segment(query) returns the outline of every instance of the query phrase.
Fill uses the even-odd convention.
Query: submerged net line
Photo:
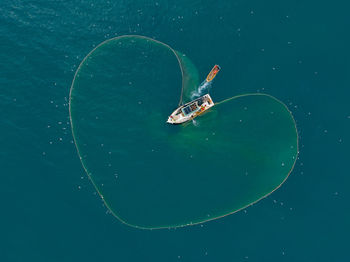
[[[103,194],[93,179],[92,174],[87,167],[83,159],[81,151],[78,145],[78,142],[75,133],[74,123],[72,119],[72,95],[74,87],[74,84],[82,67],[87,59],[100,47],[107,43],[117,40],[125,38],[135,38],[144,39],[147,41],[151,41],[155,43],[159,44],[169,49],[175,56],[179,64],[180,70],[181,70],[182,82],[180,101],[181,105],[185,83],[185,76],[182,63],[180,58],[179,53],[168,45],[164,43],[154,39],[145,36],[137,35],[122,35],[124,36],[119,36],[106,40],[99,44],[90,51],[84,58],[79,65],[74,75],[69,94],[69,102],[68,100],[69,108],[69,114],[70,122],[72,133],[73,140],[81,163],[84,170],[95,189],[98,195],[99,195],[107,209],[109,210],[111,214],[124,224],[134,228],[151,230],[153,229],[172,228],[168,226],[150,227],[145,227],[132,224],[129,223],[120,217],[112,208],[104,198]],[[176,225],[175,227],[182,227],[187,225]]]
[[[94,48],[90,51],[80,64],[74,76],[73,82],[72,84],[74,83],[74,79],[76,78],[77,73],[88,57],[97,49],[101,46],[112,41],[113,41],[125,38],[135,38],[144,39],[147,41],[151,41],[161,45],[169,49],[175,56],[178,62],[181,72],[182,80],[182,84],[180,96],[180,100],[179,105],[182,103],[184,90],[186,83],[185,72],[184,68],[186,67],[184,62],[182,61],[181,56],[185,56],[185,55],[175,50],[170,46],[158,40],[148,37],[140,35],[122,35],[124,36],[119,36],[106,40],[99,44]],[[71,97],[71,93],[73,86],[73,84],[71,87],[70,93],[70,97]]]
[[[126,221],[122,218],[115,212],[104,198],[103,193],[93,179],[92,174],[87,167],[82,156],[81,150],[79,148],[77,139],[75,135],[74,126],[72,118],[72,92],[74,88],[74,84],[76,79],[79,75],[80,70],[85,62],[96,49],[105,44],[112,41],[124,38],[136,38],[143,39],[157,43],[171,50],[174,54],[179,63],[182,76],[182,83],[180,100],[179,105],[183,102],[186,85],[185,75],[187,78],[184,68],[186,67],[178,52],[173,49],[168,45],[157,40],[148,37],[136,35],[127,35],[125,36],[120,36],[109,39],[103,42],[98,45],[91,51],[87,55],[82,61],[78,67],[75,73],[70,90],[69,97],[69,113],[70,121],[74,143],[77,149],[77,152],[83,167],[89,179],[92,183],[96,191],[101,198],[104,204],[114,217],[115,217],[124,224],[135,228],[142,229],[147,229],[151,230],[154,229],[171,228],[182,227],[190,225],[194,225],[217,219],[238,212],[243,209],[257,202],[266,197],[272,193],[280,187],[287,179],[294,168],[297,158],[299,151],[298,139],[298,134],[296,124],[294,119],[290,111],[286,105],[282,102],[276,98],[270,95],[261,93],[253,93],[243,94],[231,97],[223,100],[219,102],[215,103],[216,106],[241,97],[252,96],[267,96],[279,102],[289,111],[294,123],[296,134],[297,153],[295,157],[294,162],[290,170],[289,169],[287,175],[285,178],[275,189],[253,202],[238,209],[222,215],[205,219],[201,221],[197,221],[193,223],[173,225],[171,226],[147,227],[131,224]]]
[[[243,94],[231,97],[215,103],[215,106],[222,104],[234,99],[247,96],[254,95],[264,95],[266,94],[256,93],[246,93],[248,94]],[[268,94],[267,96],[269,96]]]
[[[238,98],[248,96],[267,96],[281,103],[282,104],[288,109],[286,105],[279,100],[272,96],[267,94],[261,93],[247,93],[245,94],[237,95],[223,100],[219,102],[216,102],[215,105],[216,106]]]
[[[179,105],[182,103],[184,90],[185,86],[185,78],[184,67],[185,67],[180,57],[181,53],[175,50],[170,46],[158,40],[150,38],[145,36],[137,35],[123,35],[125,36],[121,36],[110,39],[103,42],[99,45],[99,46],[108,42],[111,41],[123,38],[135,38],[144,39],[148,41],[152,41],[165,47],[169,49],[175,56],[177,60],[181,71],[182,83],[180,96],[180,100]],[[89,55],[91,53],[90,51]]]
[[[178,106],[180,106],[192,100],[193,100],[193,95],[197,90],[198,89],[194,90],[198,85],[199,81],[199,77],[197,69],[190,59],[184,54],[178,51],[176,51],[177,54],[183,71],[183,75],[182,86],[179,103]]]

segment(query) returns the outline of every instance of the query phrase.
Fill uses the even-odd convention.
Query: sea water
[[[1,114],[1,198],[2,202],[0,253],[0,261],[105,261],[109,260],[130,261],[347,261],[347,242],[349,230],[349,178],[348,173],[350,120],[349,99],[349,36],[348,1],[332,3],[324,1],[196,1],[94,1],[13,1],[3,0],[1,5],[0,100]],[[188,56],[197,67],[200,83],[215,63],[222,67],[209,94],[217,102],[237,94],[263,92],[272,95],[287,105],[296,121],[299,134],[300,153],[294,169],[284,184],[267,198],[233,215],[199,225],[168,230],[141,230],[126,226],[110,214],[83,170],[72,136],[68,108],[69,91],[77,68],[85,56],[100,43],[109,38],[127,34],[145,35],[168,44]],[[175,70],[174,81],[181,81],[181,73]],[[179,101],[172,101],[171,107],[175,109]]]

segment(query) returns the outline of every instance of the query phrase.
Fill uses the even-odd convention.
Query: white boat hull
[[[214,104],[209,94],[207,94],[203,96],[196,99],[177,108],[169,117],[167,121],[167,123],[174,124],[181,124],[189,121],[193,119],[206,111],[210,108],[214,106]]]

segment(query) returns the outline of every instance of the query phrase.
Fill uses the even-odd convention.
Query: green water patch
[[[192,101],[192,96],[194,91],[198,88],[200,82],[199,74],[197,69],[190,59],[184,54],[178,51],[175,51],[177,55],[180,65],[182,69],[183,80],[182,81],[182,87],[179,105],[185,104],[186,103]]]
[[[218,218],[235,212],[265,197],[279,187],[287,178],[294,166],[298,151],[298,138],[294,120],[290,112],[282,102],[268,95],[260,94],[249,94],[233,97],[221,102],[192,122],[177,126],[166,124],[167,117],[178,105],[179,99],[188,100],[190,92],[197,86],[199,77],[194,65],[187,57],[162,43],[145,37],[133,36],[125,36],[109,40],[96,47],[83,61],[77,71],[72,85],[70,97],[70,114],[74,140],[83,166],[96,189],[113,215],[124,223],[136,227],[149,229],[190,225]]]

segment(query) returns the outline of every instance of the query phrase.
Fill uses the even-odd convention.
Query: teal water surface
[[[180,1],[91,1],[4,1],[1,6],[0,99],[1,114],[1,145],[2,203],[0,253],[1,261],[224,261],[346,261],[350,214],[347,207],[349,198],[348,188],[350,183],[348,173],[350,120],[349,97],[349,35],[348,2],[306,1]],[[110,214],[86,176],[77,154],[70,128],[68,102],[70,88],[75,71],[82,60],[95,46],[107,39],[126,34],[146,35],[168,44],[190,57],[200,76],[204,76],[215,63],[222,67],[210,94],[216,102],[238,94],[259,92],[270,94],[285,103],[292,112],[299,132],[300,152],[295,168],[285,183],[269,197],[233,215],[196,226],[167,230],[140,230],[123,225]],[[180,71],[173,81],[181,81]]]

